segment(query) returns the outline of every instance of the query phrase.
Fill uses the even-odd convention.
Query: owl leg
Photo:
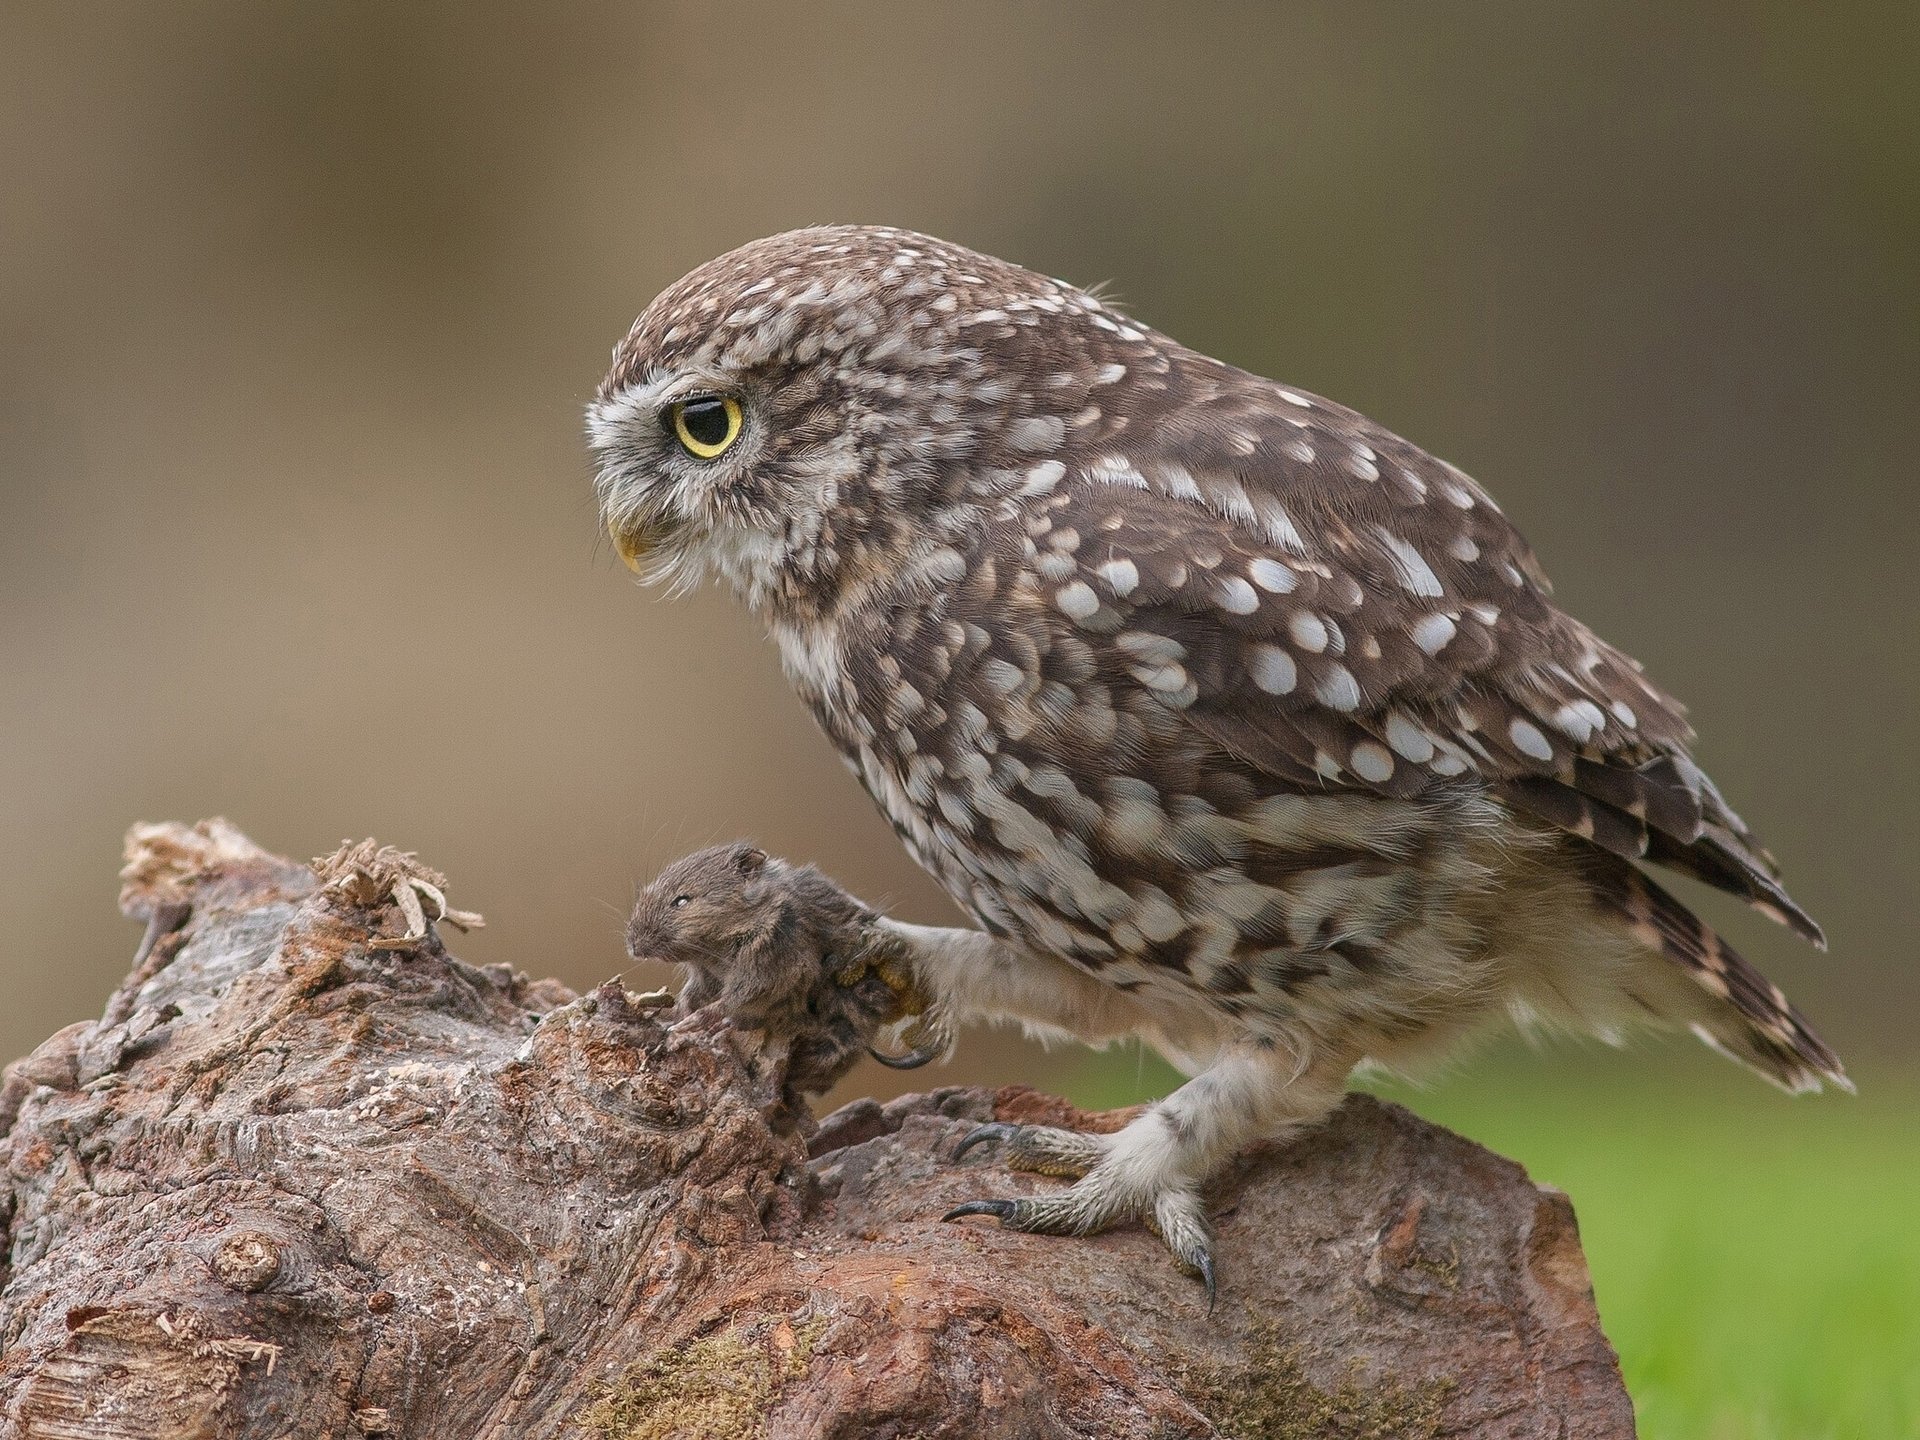
[[[882,918],[876,924],[903,943],[916,987],[930,996],[941,1015],[954,1019],[982,1018],[1019,1021],[1031,1031],[1047,1032],[1095,1045],[1136,1034],[1147,1021],[1130,997],[1064,961],[1034,955],[985,932],[966,928],[923,926]]]
[[[1185,1269],[1203,1279],[1211,1298],[1215,1284],[1211,1233],[1199,1196],[1200,1186],[1250,1140],[1278,1138],[1324,1117],[1338,1103],[1351,1060],[1329,1057],[1303,1071],[1284,1052],[1237,1045],[1202,1072],[1114,1135],[1090,1135],[1047,1127],[983,1126],[962,1141],[961,1152],[988,1139],[1006,1143],[1010,1165],[1051,1173],[1082,1173],[1073,1185],[1050,1195],[974,1201],[955,1207],[944,1219],[989,1213],[1008,1228],[1037,1233],[1085,1235],[1131,1218],[1143,1219]]]

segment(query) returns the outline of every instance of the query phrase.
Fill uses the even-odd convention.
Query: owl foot
[[[1113,1137],[1042,1126],[1018,1126],[995,1121],[969,1132],[955,1153],[956,1160],[974,1145],[997,1139],[1005,1145],[1005,1161],[1012,1168],[1049,1175],[1081,1177],[1065,1190],[1048,1196],[969,1201],[954,1208],[941,1218],[951,1221],[974,1215],[993,1215],[1006,1228],[1039,1234],[1084,1235],[1101,1231],[1127,1218],[1138,1218],[1164,1243],[1181,1269],[1203,1280],[1211,1310],[1217,1293],[1211,1233],[1196,1193],[1185,1185],[1169,1185],[1144,1194],[1108,1160]]]

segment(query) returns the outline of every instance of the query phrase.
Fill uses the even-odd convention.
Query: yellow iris
[[[702,396],[674,403],[668,410],[673,433],[680,444],[690,455],[702,459],[713,459],[723,454],[739,438],[743,425],[743,413],[739,402],[731,396]]]

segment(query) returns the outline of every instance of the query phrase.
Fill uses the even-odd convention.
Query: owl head
[[[684,586],[718,574],[757,606],[898,575],[942,532],[978,519],[978,509],[1056,475],[1091,388],[1128,367],[1119,351],[1145,343],[1147,334],[1074,287],[930,237],[890,228],[842,226],[798,230],[750,243],[696,269],[656,297],[620,344],[587,416],[604,521],[621,557],[644,576]]]

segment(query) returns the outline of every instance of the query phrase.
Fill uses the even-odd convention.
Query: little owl
[[[1081,1233],[1140,1217],[1211,1287],[1214,1268],[1198,1187],[1247,1141],[1282,1136],[1326,1116],[1360,1061],[1403,1072],[1431,1064],[1496,1016],[1613,1036],[1625,1025],[1679,1026],[1792,1091],[1847,1083],[1839,1063],[1780,992],[1635,864],[1651,861],[1731,892],[1819,944],[1820,930],[1781,887],[1774,862],[1691,757],[1684,712],[1625,656],[1555,606],[1536,557],[1483,489],[1461,472],[1345,407],[1191,351],[1083,290],[939,240],[892,228],[805,229],[754,242],[697,268],[652,301],[619,347],[588,414],[604,520],[622,557],[652,579],[722,579],[770,629],[792,683],[910,850],[980,928],[892,925],[913,951],[917,983],[948,1018],[1003,1017],[1093,1043],[1140,1036],[1191,1078],[1116,1134],[988,1125],[1012,1165],[1078,1178],[1048,1196],[962,1205],[1028,1231]]]

